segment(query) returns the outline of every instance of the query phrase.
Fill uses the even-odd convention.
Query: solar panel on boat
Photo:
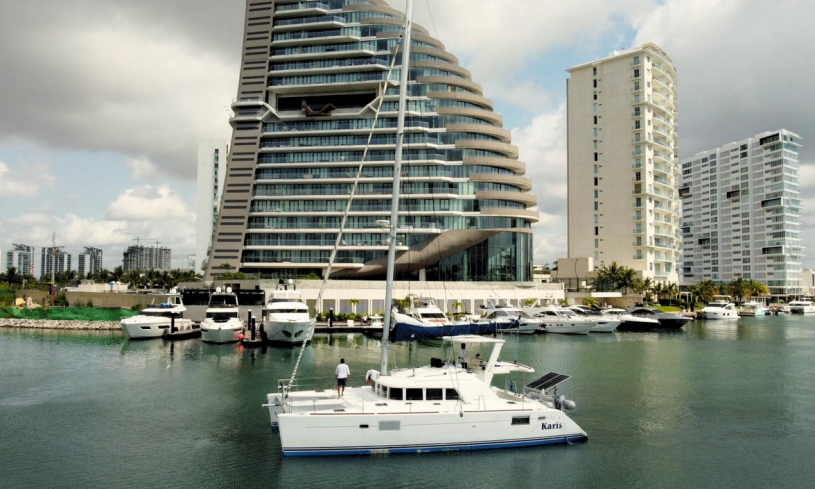
[[[539,390],[546,390],[559,384],[570,378],[571,376],[551,372],[529,383],[526,387],[530,389]]]

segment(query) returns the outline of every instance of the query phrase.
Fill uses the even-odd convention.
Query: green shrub
[[[140,311],[144,309],[146,307],[142,304],[136,304],[131,307],[131,311]]]
[[[66,307],[70,306],[64,292],[57,293],[54,299],[54,306],[57,307]]]

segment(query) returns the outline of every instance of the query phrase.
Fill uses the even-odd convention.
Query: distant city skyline
[[[7,69],[0,101],[5,109],[0,118],[0,248],[5,253],[15,243],[48,244],[55,229],[69,253],[77,255],[86,244],[105,249],[104,268],[113,268],[133,237],[160,236],[176,253],[174,266],[183,266],[195,246],[195,158],[198,140],[229,138],[229,105],[237,92],[244,2],[205,0],[171,9],[156,0],[90,0],[79,5],[55,3],[44,13],[35,2],[10,2],[0,19],[0,58]],[[542,221],[535,229],[535,262],[550,263],[566,253],[565,69],[646,42],[655,42],[672,55],[681,79],[680,158],[774,127],[792,127],[805,141],[812,139],[815,123],[804,109],[813,101],[807,84],[815,68],[806,62],[815,33],[807,24],[815,6],[781,0],[771,9],[757,9],[749,1],[700,4],[675,0],[631,2],[589,1],[578,9],[574,4],[507,0],[429,0],[435,22],[431,22],[424,2],[417,2],[416,21],[432,30],[473,74],[495,101],[495,111],[502,114],[538,195]],[[815,168],[807,147],[801,151],[802,238],[805,242],[815,226]],[[56,78],[73,81],[54,87],[41,84]],[[804,266],[814,267],[815,256],[804,256]],[[110,57],[109,46],[116,46],[122,56]],[[55,111],[65,115],[59,119],[42,116]],[[750,36],[733,36],[734,27]],[[780,90],[778,73],[786,73]],[[155,73],[162,73],[161,83],[155,83]],[[31,90],[43,95],[32,99]]]

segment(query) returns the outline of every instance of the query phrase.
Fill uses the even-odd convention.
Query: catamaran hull
[[[380,415],[276,414],[284,456],[315,456],[393,454],[509,448],[574,442],[587,440],[587,434],[563,412],[556,410],[541,411],[520,410],[497,412],[464,412],[462,417],[459,413],[419,413],[406,416],[403,412],[396,416]],[[530,424],[512,424],[514,417],[528,417]]]
[[[789,309],[790,309],[790,313],[795,314],[810,314],[815,313],[815,306],[790,306]]]
[[[127,336],[131,339],[135,340],[161,338],[171,331],[171,321],[167,319],[163,320],[146,322],[138,322],[123,320],[121,325]],[[187,330],[192,330],[192,321],[188,319],[175,319],[175,325],[176,331]]]
[[[309,330],[311,323],[310,321],[272,321],[266,320],[263,322],[267,337],[267,342],[279,344],[300,345],[305,341],[307,342],[311,340],[311,336]]]

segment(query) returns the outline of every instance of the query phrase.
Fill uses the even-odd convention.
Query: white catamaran
[[[349,387],[339,399],[333,389],[300,391],[295,379],[304,348],[300,353],[291,378],[278,382],[278,392],[268,394],[266,404],[273,428],[279,431],[283,454],[287,456],[398,453],[516,447],[585,440],[588,435],[562,410],[574,408],[574,403],[557,394],[556,389],[568,376],[551,373],[529,383],[520,391],[508,379],[503,389],[491,385],[494,376],[515,373],[531,374],[533,369],[524,365],[500,361],[499,356],[504,340],[473,336],[459,336],[443,338],[453,349],[446,349],[448,360],[430,359],[430,367],[388,370],[388,330],[392,324],[393,286],[397,237],[400,179],[410,56],[413,0],[407,0],[405,25],[402,40],[402,60],[391,214],[391,220],[380,222],[389,234],[385,317],[380,375],[369,387]],[[454,359],[463,346],[465,350],[479,346],[493,346],[487,360],[470,355],[469,365],[458,364]],[[363,168],[360,162],[357,179]],[[382,86],[380,96],[386,93]]]

